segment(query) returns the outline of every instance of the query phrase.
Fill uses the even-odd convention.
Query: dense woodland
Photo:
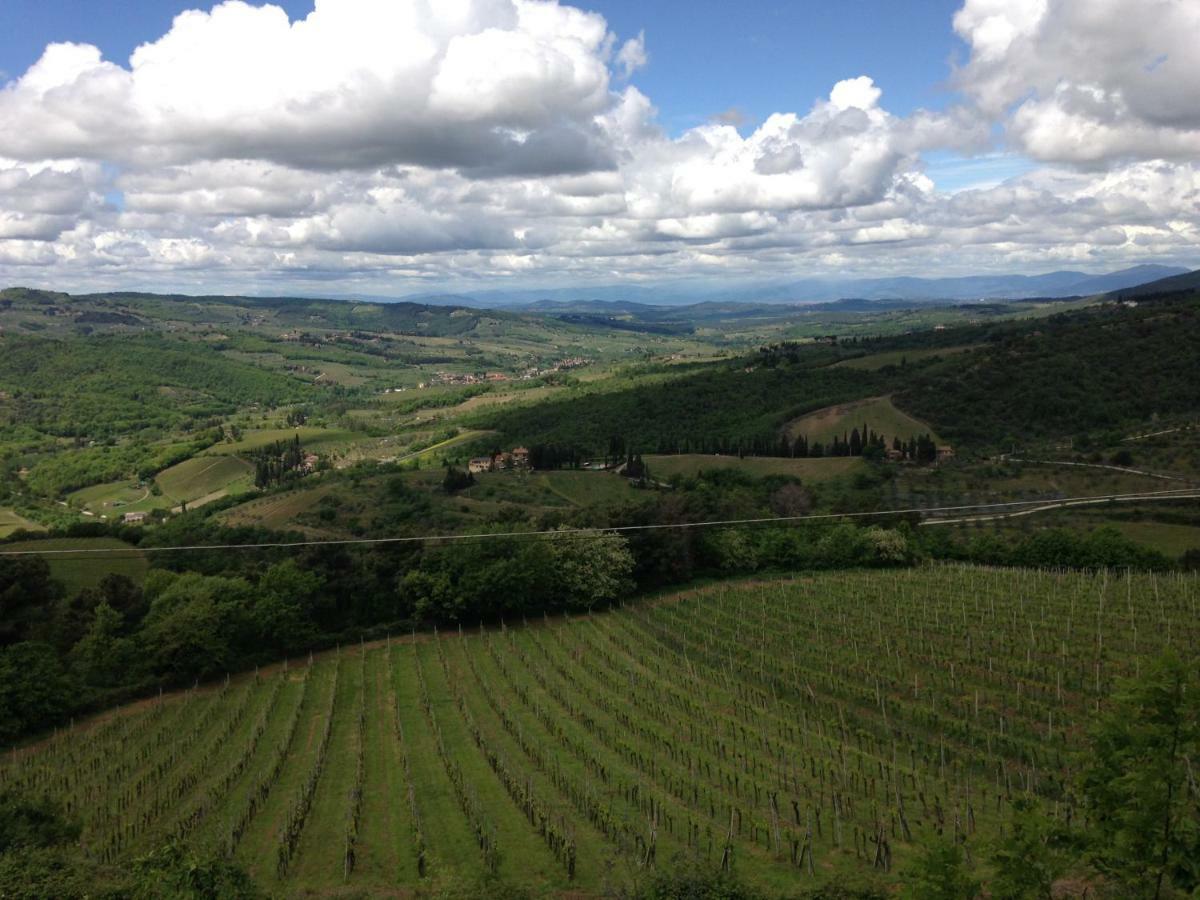
[[[986,350],[963,365],[945,361],[902,380],[898,401],[907,410],[934,423],[939,430],[956,441],[980,446],[1006,448],[1035,439],[1077,437],[1087,440],[1115,432],[1122,437],[1126,429],[1155,416],[1167,418],[1196,411],[1196,361],[1200,356],[1200,298],[1193,294],[1139,298],[1135,306],[1111,303],[999,330]]]

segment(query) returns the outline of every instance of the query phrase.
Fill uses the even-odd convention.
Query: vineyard
[[[694,855],[729,868],[770,892],[854,871],[892,877],[917,842],[937,832],[961,842],[969,854],[996,834],[1015,797],[1033,795],[1061,822],[1084,826],[1072,787],[1088,724],[1120,677],[1137,674],[1148,657],[1170,645],[1188,659],[1200,649],[1200,584],[1194,576],[1060,573],[956,566],[722,584],[592,615],[398,639],[336,652],[146,703],[60,735],[0,766],[0,787],[16,786],[57,799],[84,823],[83,845],[94,858],[117,863],[177,837],[234,858],[271,892],[384,890],[444,877],[497,876],[537,891],[599,892],[645,869]]]

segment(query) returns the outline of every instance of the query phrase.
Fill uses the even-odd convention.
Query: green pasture
[[[149,565],[146,558],[131,545],[115,538],[95,537],[91,538],[53,538],[24,541],[0,545],[0,552],[37,551],[51,551],[45,554],[52,576],[63,584],[69,594],[73,594],[84,588],[95,587],[109,574],[124,575],[139,584],[144,578]],[[80,550],[116,550],[127,551],[117,554],[67,553]]]

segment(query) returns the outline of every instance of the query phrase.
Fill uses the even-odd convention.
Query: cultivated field
[[[232,456],[209,457],[198,456],[158,473],[156,480],[165,498],[176,504],[184,502],[195,505],[197,501],[209,501],[230,492],[245,491],[251,489],[254,483],[254,470],[250,463]]]
[[[980,345],[963,345],[950,347],[924,348],[887,351],[844,360],[834,364],[835,367],[849,368],[865,371],[874,371],[890,366],[901,366],[935,358],[952,356],[978,349]]]
[[[217,444],[205,451],[205,455],[232,455],[249,452],[283,441],[290,441],[297,437],[306,449],[318,451],[352,443],[356,436],[353,432],[339,429],[330,429],[306,426],[290,428],[271,428],[246,431],[242,438],[237,442]]]
[[[898,436],[903,440],[928,432],[936,442],[937,436],[928,425],[908,415],[894,406],[888,397],[877,397],[829,407],[816,411],[789,423],[787,433],[794,438],[801,435],[806,436],[810,443],[817,441],[825,443],[831,442],[834,436],[842,437],[848,434],[855,428],[869,427],[873,432],[882,433],[890,445],[892,438]]]
[[[1112,523],[1127,537],[1147,547],[1158,550],[1169,557],[1179,557],[1191,550],[1200,550],[1200,527],[1150,521],[1134,522],[1122,522]]]
[[[25,518],[10,509],[0,508],[0,538],[4,538],[21,529],[34,531],[42,529],[40,525]]]
[[[752,457],[720,456],[708,454],[679,454],[681,455],[647,456],[644,461],[649,466],[651,477],[662,480],[677,474],[691,476],[705,470],[718,469],[735,469],[759,478],[774,475],[794,476],[806,482],[822,482],[845,475],[863,467],[862,459],[848,457],[798,458]]]
[[[533,477],[543,481],[551,491],[574,505],[581,507],[627,503],[639,496],[638,489],[631,486],[628,480],[611,472],[563,471],[536,473]]]
[[[321,498],[330,493],[334,486],[329,484],[320,484],[315,487],[299,489],[253,499],[218,514],[218,520],[229,526],[240,526],[251,525],[286,530],[297,528],[296,518],[314,508]]]
[[[94,485],[70,493],[66,498],[72,506],[80,507],[103,518],[118,517],[125,512],[146,511],[167,505],[161,498],[154,496],[150,489],[137,481],[128,479],[119,481]]]
[[[538,891],[596,892],[644,868],[691,856],[729,864],[764,889],[783,891],[856,870],[890,877],[915,842],[940,831],[982,851],[1017,796],[1035,795],[1062,821],[1083,825],[1070,790],[1088,725],[1115,683],[1167,645],[1193,659],[1200,647],[1200,582],[1193,576],[1120,576],[943,567],[720,584],[596,615],[347,648],[215,688],[187,692],[58,736],[0,768],[0,786],[13,783],[57,797],[85,821],[84,846],[103,860],[127,859],[173,835],[234,856],[266,889],[287,894],[408,889],[425,880],[495,874]]]
[[[79,553],[51,553],[45,557],[50,567],[51,576],[62,583],[69,597],[83,588],[98,586],[108,574],[124,575],[139,584],[143,580],[148,566],[146,559],[135,547],[115,538],[95,537],[91,538],[53,538],[23,541],[0,545],[0,552],[86,550],[128,550],[127,554],[118,555]]]

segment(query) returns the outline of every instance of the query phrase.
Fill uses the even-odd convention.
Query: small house
[[[128,512],[123,514],[123,524],[144,524],[147,517],[147,512]]]
[[[478,457],[469,459],[468,470],[471,474],[475,474],[492,471],[493,467],[493,459],[490,457]]]
[[[942,445],[937,448],[937,462],[940,463],[954,459],[955,453],[952,447],[948,445]]]
[[[512,461],[514,466],[524,468],[529,466],[529,450],[524,447],[515,447],[511,452]]]

